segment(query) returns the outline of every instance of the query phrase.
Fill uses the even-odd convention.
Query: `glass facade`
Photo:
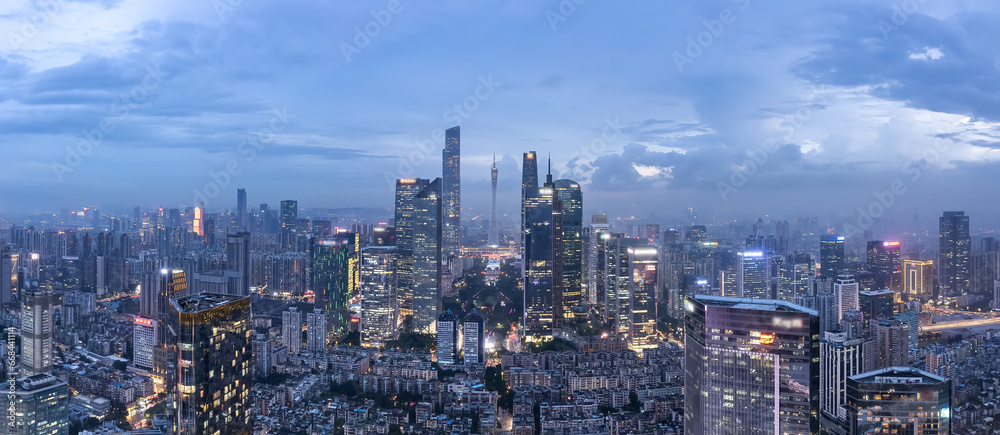
[[[385,342],[396,338],[397,324],[398,319],[396,313],[397,306],[396,283],[396,247],[367,247],[362,249],[361,276],[361,316],[360,333],[362,345],[369,347],[381,347]]]
[[[442,204],[443,210],[442,219],[442,246],[443,258],[447,259],[461,254],[461,233],[460,229],[461,221],[461,202],[460,127],[456,126],[445,130],[445,146],[443,152],[442,185]]]
[[[431,180],[410,178],[412,179],[397,179],[396,184],[394,217],[395,239],[397,250],[397,281],[396,286],[399,299],[399,309],[400,323],[405,318],[412,316],[413,312],[413,242],[414,220],[414,197],[429,184]]]
[[[561,205],[562,219],[562,263],[563,287],[562,294],[563,306],[562,311],[566,317],[572,316],[573,308],[584,302],[583,293],[583,213],[582,194],[580,186],[576,181],[563,179],[554,181],[556,193]]]
[[[0,435],[64,435],[69,433],[69,389],[67,383],[49,374],[38,374],[15,380],[15,391],[11,392],[10,381],[0,384],[9,402],[3,407],[2,416],[4,422],[0,427]]]
[[[419,333],[434,334],[440,306],[440,298],[439,293],[441,282],[442,254],[442,222],[441,179],[437,178],[414,197],[413,228],[413,272],[412,277],[413,299],[413,331]]]
[[[849,377],[847,381],[847,406],[852,434],[871,434],[946,435],[951,434],[951,381],[921,370],[907,367],[891,367]]]
[[[939,279],[940,283],[939,290],[940,295],[962,294],[968,291],[970,283],[970,256],[971,240],[969,230],[969,217],[958,211],[947,211],[939,220]]]

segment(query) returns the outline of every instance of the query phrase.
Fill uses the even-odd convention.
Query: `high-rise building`
[[[282,200],[280,203],[280,210],[279,225],[282,232],[289,233],[294,232],[297,226],[298,212],[297,200]]]
[[[496,204],[497,198],[498,172],[496,165],[496,159],[495,148],[494,150],[493,162],[491,168],[491,191],[492,195],[491,210],[491,216],[487,242],[487,246],[494,247],[499,246],[499,224],[497,218],[497,208]]]
[[[843,313],[852,309],[859,309],[859,297],[860,285],[853,275],[839,275],[833,285],[833,288],[837,303],[837,322],[841,321],[843,317]]]
[[[823,235],[820,240],[820,263],[819,268],[821,276],[832,277],[838,276],[845,267],[845,237],[836,235]]]
[[[21,332],[21,365],[20,374],[27,376],[45,373],[51,373],[53,364],[53,294],[51,290],[40,288],[35,280],[30,280],[22,291],[20,328]]]
[[[767,299],[771,299],[771,258],[762,251],[746,251],[739,253],[737,285],[738,289],[738,295],[744,298]]]
[[[8,402],[0,413],[4,423],[0,426],[0,435],[68,435],[70,426],[69,405],[70,392],[67,383],[48,373],[28,376],[6,382],[0,385],[7,396]]]
[[[629,323],[628,340],[630,349],[636,350],[656,348],[659,344],[657,334],[657,302],[659,298],[658,289],[659,250],[654,246],[628,248],[629,278],[629,305],[628,309]]]
[[[282,344],[287,350],[289,354],[300,354],[302,338],[301,336],[302,324],[301,314],[296,307],[291,307],[282,313]]]
[[[482,366],[486,363],[485,348],[485,323],[484,319],[479,313],[475,311],[467,315],[463,323],[463,357],[466,365],[475,365]]]
[[[352,260],[354,252],[357,248],[357,237],[351,233],[347,233],[328,238],[318,238],[314,237],[310,239],[309,266],[309,275],[308,282],[314,294],[316,307],[324,309],[329,317],[330,325],[335,333],[340,333],[346,326],[348,311],[348,301],[351,295],[352,281]]]
[[[437,178],[429,184],[413,198],[413,227],[412,250],[413,254],[412,293],[413,308],[412,317],[412,327],[414,332],[434,334],[436,322],[438,318],[441,302],[440,298],[442,277],[442,221],[441,178]]]
[[[311,353],[321,353],[327,351],[327,316],[324,310],[318,308],[307,314],[306,319],[307,351]]]
[[[859,298],[859,310],[863,313],[864,319],[864,331],[870,331],[871,323],[892,318],[894,314],[894,293],[892,290],[885,289],[881,290],[868,290],[858,292]]]
[[[133,365],[142,369],[149,371],[153,370],[154,366],[154,353],[156,348],[158,333],[157,329],[158,325],[156,320],[137,316],[134,321],[133,336]]]
[[[727,434],[744,433],[749,427],[760,433],[793,434],[819,433],[819,320],[817,312],[785,301],[737,298],[697,295],[685,299],[685,389],[684,434]]]
[[[847,377],[866,372],[865,358],[863,354],[865,342],[863,338],[852,337],[846,332],[829,331],[825,333],[820,344],[820,408],[824,421],[842,427],[847,418],[846,403],[846,387]]]
[[[14,293],[18,286],[18,260],[19,256],[8,246],[3,246],[0,250],[0,305],[9,303],[14,301]]]
[[[700,244],[706,242],[708,239],[707,230],[706,226],[702,225],[691,225],[688,229],[685,236],[686,240],[690,243],[695,244]]]
[[[546,183],[541,188],[527,188],[524,213],[523,236],[524,244],[523,249],[524,317],[524,329],[526,341],[546,341],[552,339],[552,327],[558,327],[562,317],[562,219],[560,202],[549,174]]]
[[[394,224],[396,236],[397,256],[397,290],[399,301],[399,314],[401,323],[404,318],[412,318],[413,312],[413,260],[414,202],[415,196],[430,184],[430,179],[396,179],[394,218]]]
[[[230,283],[231,288],[226,293],[242,296],[246,296],[250,295],[251,276],[251,253],[250,244],[251,236],[249,232],[241,232],[233,234],[227,234],[226,267],[229,276],[233,278]]]
[[[916,260],[903,260],[903,288],[902,293],[913,299],[918,299],[922,301],[927,301],[933,298],[934,281],[933,260],[924,261]]]
[[[442,225],[442,258],[446,260],[461,255],[461,202],[460,127],[456,126],[445,130],[445,146],[443,150],[443,164],[441,182]]]
[[[251,326],[251,301],[249,296],[203,293],[172,300],[171,305],[179,343],[178,394],[176,420],[177,434],[252,434],[254,415],[252,411],[251,391],[253,383]]]
[[[587,297],[590,303],[595,305],[599,313],[605,313],[605,290],[606,286],[605,275],[605,242],[610,236],[610,229],[607,214],[594,214],[591,219],[591,226],[588,246],[587,265],[588,270]]]
[[[249,230],[249,226],[246,190],[243,188],[237,188],[237,226],[241,231],[245,231]]]
[[[565,317],[572,317],[574,308],[584,303],[583,287],[583,275],[584,271],[583,256],[583,206],[582,193],[579,183],[571,180],[561,179],[554,182],[555,192],[561,206],[562,226],[562,264],[563,286],[562,290],[563,312]]]
[[[882,368],[907,365],[908,360],[909,342],[909,325],[897,319],[892,319],[873,323],[871,327],[876,344],[875,368]]]
[[[441,314],[437,320],[436,330],[437,346],[436,350],[437,354],[437,360],[439,364],[456,364],[458,360],[459,338],[459,320],[457,315],[448,310]]]
[[[940,296],[963,294],[968,292],[970,284],[970,257],[971,241],[969,228],[969,217],[960,211],[946,211],[939,220],[939,250],[940,260],[938,264],[939,292]]]
[[[395,339],[399,319],[396,313],[397,309],[396,276],[397,248],[389,246],[377,246],[362,248],[361,275],[361,308],[360,333],[361,345],[368,347],[380,347],[390,340]]]
[[[778,270],[778,299],[793,302],[800,296],[806,296],[811,294],[815,275],[814,263],[808,254],[796,254],[794,255],[789,255],[786,261],[779,265]]]
[[[253,373],[255,378],[266,377],[271,374],[272,362],[274,357],[272,347],[273,346],[271,338],[266,334],[257,334],[254,338],[252,345],[253,367]]]
[[[902,272],[902,262],[900,248],[900,242],[896,241],[869,241],[867,246],[866,269],[875,275],[876,289],[888,289],[892,291],[896,294],[900,294],[903,285]]]
[[[645,239],[629,238],[619,235],[605,240],[604,246],[605,284],[604,315],[615,333],[626,337],[630,335],[632,320],[631,310],[633,290],[636,285],[646,285],[644,276],[634,276],[631,251],[649,249]],[[639,259],[648,260],[649,255],[640,255]],[[647,296],[648,292],[644,289],[640,293]],[[637,278],[642,284],[634,282]]]
[[[907,367],[889,367],[849,377],[847,383],[847,405],[850,434],[876,434],[947,435],[952,433],[951,422],[951,382],[945,378],[916,369]]]
[[[522,173],[521,217],[521,236],[520,243],[523,247],[524,242],[524,228],[526,207],[529,189],[534,189],[539,187],[538,177],[537,158],[535,150],[523,154]]]

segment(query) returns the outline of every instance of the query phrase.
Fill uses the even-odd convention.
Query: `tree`
[[[636,412],[640,412],[642,408],[642,403],[638,399],[636,391],[630,391],[629,396],[629,401],[627,405],[622,409],[625,411]]]
[[[128,363],[129,362],[116,360],[112,363],[112,367],[122,372],[128,371],[127,370]]]

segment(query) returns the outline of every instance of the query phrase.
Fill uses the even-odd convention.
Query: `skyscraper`
[[[556,326],[562,310],[562,277],[559,271],[561,267],[561,214],[559,201],[549,174],[549,181],[542,187],[527,188],[524,209],[523,242],[524,324],[526,341],[546,341],[552,338],[552,328]]]
[[[446,130],[445,146],[443,150],[443,158],[441,200],[443,209],[442,216],[442,258],[446,260],[461,255],[461,202],[460,127],[456,126]]]
[[[179,339],[178,396],[176,414],[177,434],[252,434],[253,420],[251,392],[253,381],[251,331],[252,333],[250,297],[209,293],[202,293],[172,300],[171,304]]]
[[[747,428],[754,428],[758,433],[781,434],[788,433],[803,434],[819,432],[819,344],[819,320],[817,312],[788,302],[772,300],[748,299],[696,295],[685,299],[685,391],[684,430],[686,434],[726,434],[745,433]]]
[[[69,403],[70,393],[67,383],[48,373],[28,376],[0,384],[7,397],[9,403],[1,407],[0,416],[4,422],[0,427],[0,435],[64,435],[69,433]],[[13,381],[15,388],[10,388]]]
[[[525,215],[529,189],[534,189],[539,187],[538,176],[537,160],[535,151],[530,151],[523,154],[522,173],[521,217],[521,236],[520,243],[522,247],[525,242],[524,238],[525,222]]]
[[[287,350],[289,354],[296,354],[300,353],[302,340],[301,335],[302,321],[301,314],[296,307],[291,307],[282,313],[282,344]]]
[[[823,419],[841,427],[848,416],[844,407],[846,403],[846,386],[847,378],[866,371],[864,351],[864,338],[852,337],[846,332],[829,331],[825,332],[820,344],[820,409],[823,414]]]
[[[849,377],[847,383],[847,405],[850,434],[878,434],[945,435],[951,434],[951,381],[924,371],[907,367],[889,367]]]
[[[737,283],[739,296],[745,298],[771,299],[771,258],[762,251],[747,251],[738,253],[739,258]]]
[[[316,307],[324,309],[329,317],[330,325],[335,333],[339,333],[346,325],[347,319],[348,301],[351,294],[351,261],[357,239],[351,234],[326,238],[311,238],[309,256],[310,264],[308,281],[314,293]]]
[[[606,283],[605,299],[604,304],[606,310],[605,315],[613,329],[617,333],[627,337],[631,333],[632,316],[631,312],[633,291],[634,287],[640,284],[636,279],[640,281],[642,286],[646,286],[644,274],[634,278],[633,272],[639,272],[633,270],[633,257],[631,253],[638,249],[644,251],[649,248],[646,239],[630,238],[618,235],[606,240],[604,246],[605,258],[604,262],[605,268],[604,275]],[[646,260],[649,255],[642,255],[636,258]],[[647,294],[645,288],[642,293]]]
[[[284,233],[290,233],[295,231],[298,217],[298,208],[296,200],[282,200],[280,203],[280,215],[279,222],[280,230]]]
[[[970,283],[970,255],[971,241],[969,227],[969,217],[960,211],[946,211],[939,220],[939,250],[940,260],[938,264],[939,292],[940,296],[956,294],[962,294],[968,292]]]
[[[837,322],[841,321],[843,317],[843,313],[852,309],[859,309],[859,297],[860,285],[853,275],[839,275],[833,285],[834,293],[836,295],[837,307]]]
[[[656,246],[628,247],[629,273],[629,305],[628,309],[629,321],[628,341],[630,349],[636,350],[656,348],[659,344],[656,325],[657,319],[659,252]]]
[[[407,317],[412,319],[413,311],[413,261],[414,201],[415,196],[430,184],[430,179],[396,179],[394,218],[394,224],[396,236],[397,256],[397,282],[396,286],[399,300],[399,311],[400,321]]]
[[[492,198],[491,217],[487,242],[487,246],[495,247],[499,245],[499,224],[497,220],[497,208],[496,204],[497,198],[498,170],[496,166],[496,159],[495,148],[494,150],[493,163],[491,167],[491,188]]]
[[[845,266],[845,237],[836,235],[823,235],[820,240],[820,275],[833,278],[838,275]]]
[[[368,347],[380,347],[388,341],[396,338],[397,324],[396,268],[397,254],[397,248],[389,246],[378,246],[362,248],[361,273],[361,310],[360,337],[362,345]]]
[[[20,325],[21,329],[21,374],[27,376],[51,372],[53,364],[53,296],[52,290],[39,288],[37,280],[30,280],[25,287],[21,300],[22,304]]]
[[[242,188],[237,188],[237,226],[241,231],[245,231],[249,230],[246,189]]]
[[[563,281],[562,294],[563,306],[562,310],[565,317],[572,317],[574,308],[584,303],[583,287],[583,275],[584,271],[583,256],[583,206],[582,193],[579,183],[571,180],[561,179],[554,182],[555,191],[561,207],[562,225],[561,241],[562,245],[562,271]]]
[[[6,304],[14,301],[14,291],[18,285],[18,260],[19,256],[8,246],[4,245],[0,251],[0,304]]]
[[[591,220],[591,226],[587,259],[588,278],[587,285],[587,298],[591,304],[595,304],[599,313],[604,313],[605,291],[606,284],[605,277],[605,242],[610,236],[610,230],[607,214],[593,214]]]
[[[306,316],[307,351],[314,354],[327,351],[327,316],[323,309],[316,308]]]
[[[875,275],[877,289],[888,289],[897,294],[901,293],[902,285],[902,262],[900,248],[900,242],[896,241],[869,241],[867,245],[867,250],[866,265],[867,269]]]
[[[484,319],[479,313],[475,311],[466,316],[463,326],[463,356],[465,364],[482,366],[486,363],[485,354],[485,323]]]
[[[883,289],[881,290],[868,290],[858,292],[858,306],[864,317],[864,329],[866,332],[870,331],[871,323],[892,318],[894,314],[894,295],[893,290]]]
[[[154,367],[154,354],[157,342],[158,333],[157,329],[158,325],[156,320],[137,316],[134,321],[133,330],[133,365],[148,371],[151,371]]]
[[[800,296],[807,296],[811,294],[815,275],[814,263],[808,254],[796,254],[794,255],[789,255],[786,261],[779,265],[778,272],[778,299],[793,302]]]
[[[903,293],[909,297],[923,301],[930,300],[933,296],[934,279],[933,264],[932,260],[925,261],[915,260],[903,260]]]
[[[439,177],[429,184],[413,198],[413,228],[412,245],[413,255],[412,292],[413,314],[412,327],[414,332],[434,334],[440,306],[440,293],[442,265],[442,220],[441,180]]]
[[[436,322],[437,356],[437,360],[439,364],[457,364],[459,340],[459,318],[449,310],[440,315]]]
[[[909,325],[897,319],[875,322],[872,325],[872,334],[875,338],[876,346],[875,368],[883,368],[907,365],[908,360],[909,340]]]
[[[233,279],[227,287],[231,287],[228,292],[235,295],[246,296],[250,295],[251,274],[250,247],[251,234],[247,231],[231,234],[227,234],[226,240],[227,244],[226,249],[226,270]]]

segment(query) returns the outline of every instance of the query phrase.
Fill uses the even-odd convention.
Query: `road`
[[[1000,318],[990,318],[986,319],[977,319],[942,322],[931,325],[921,326],[920,329],[921,332],[935,332],[949,329],[970,328],[975,327],[996,326],[1000,327]]]

